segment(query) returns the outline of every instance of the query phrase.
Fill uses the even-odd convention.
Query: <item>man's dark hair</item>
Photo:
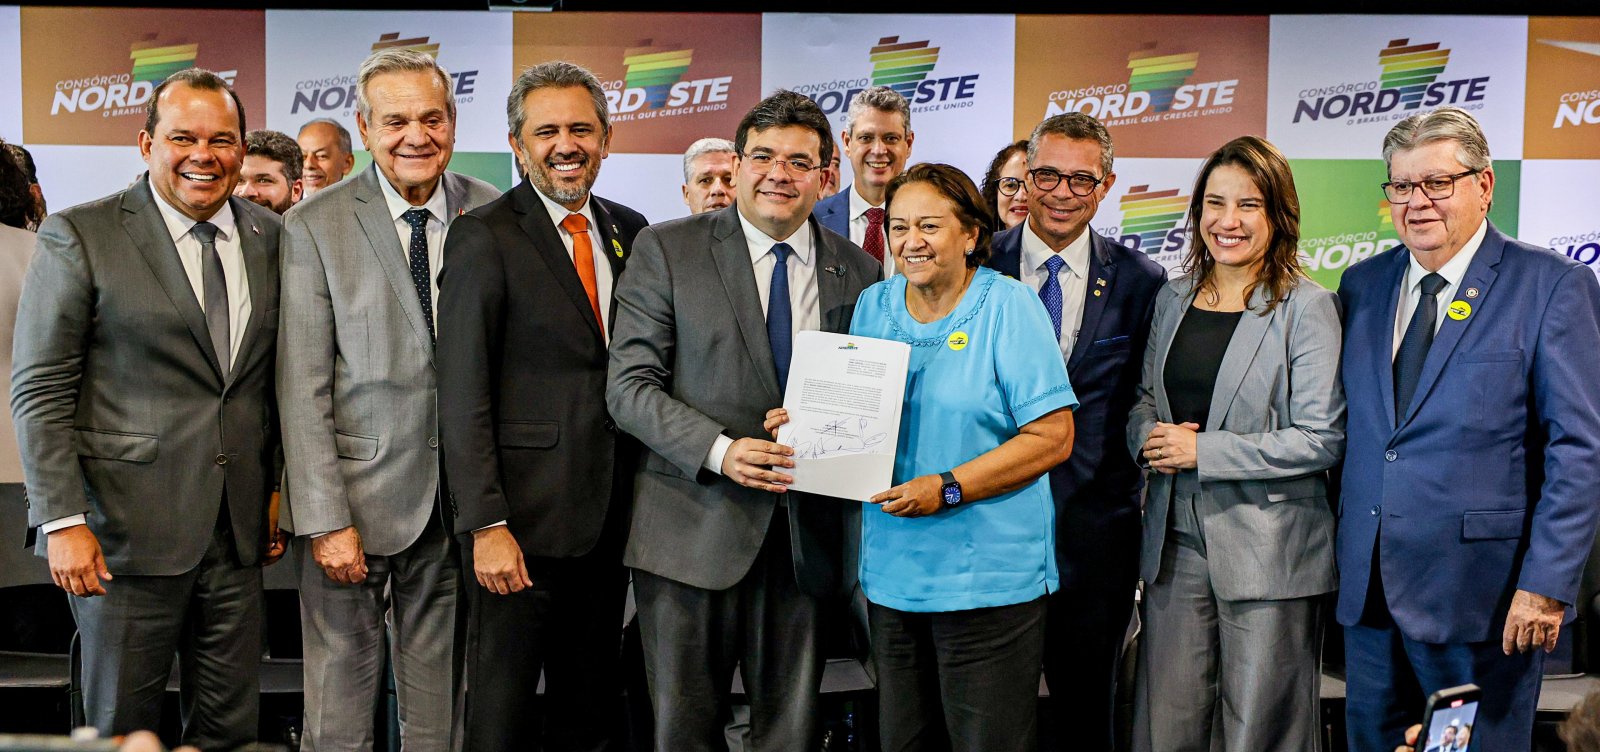
[[[7,143],[6,147],[18,164],[24,171],[30,185],[38,183],[36,165],[30,152],[24,147],[18,144]]]
[[[158,103],[161,95],[168,86],[178,82],[192,88],[209,91],[226,91],[232,98],[238,114],[238,127],[241,134],[246,133],[246,118],[242,102],[237,94],[226,81],[212,71],[199,68],[188,68],[172,74],[153,89],[146,106],[146,119],[143,130],[153,136],[159,120]]]
[[[830,124],[826,116],[813,100],[790,90],[781,89],[761,101],[746,114],[738,126],[734,147],[740,155],[744,155],[748,136],[751,131],[760,132],[779,127],[797,126],[816,131],[820,142],[820,166],[825,167],[830,163],[834,152],[834,142]]]
[[[0,223],[22,229],[27,229],[35,207],[35,203],[25,171],[5,142],[0,140]]]
[[[249,132],[244,136],[246,156],[260,156],[281,163],[285,178],[291,183],[301,178],[303,166],[303,154],[297,142],[292,138],[281,132],[263,129]]]

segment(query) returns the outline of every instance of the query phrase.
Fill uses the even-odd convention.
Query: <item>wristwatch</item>
[[[940,478],[942,483],[942,493],[943,503],[947,506],[955,506],[962,502],[962,489],[960,484],[956,479],[952,472],[946,471],[940,474]]]

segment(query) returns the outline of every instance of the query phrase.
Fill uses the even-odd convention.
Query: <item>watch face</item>
[[[961,490],[959,484],[945,484],[942,489],[944,503],[948,505],[958,504],[961,500]]]

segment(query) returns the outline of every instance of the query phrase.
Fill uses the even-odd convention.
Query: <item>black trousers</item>
[[[1135,580],[1130,577],[1125,588],[1110,589],[1092,588],[1063,589],[1047,596],[1048,608],[1045,631],[1044,673],[1050,694],[1045,706],[1058,732],[1061,749],[1077,752],[1111,752],[1114,748],[1114,718],[1116,677],[1120,662],[1121,649],[1133,611]]]
[[[533,587],[501,596],[484,589],[472,576],[472,536],[463,536],[464,585],[469,593],[468,660],[464,747],[469,752],[506,752],[543,749],[555,752],[598,752],[619,749],[623,716],[619,662],[628,571],[621,564],[620,536],[609,529],[590,553],[574,558],[524,557]],[[542,703],[537,691],[542,671],[546,683]]]
[[[1036,703],[1045,632],[1046,601],[1043,597],[1022,604],[951,612],[915,613],[869,604],[873,654],[878,674],[881,749],[885,752],[932,750],[959,752],[1026,752],[1036,748]]]
[[[641,570],[635,570],[634,584],[644,656],[655,719],[655,748],[662,752],[727,752],[724,734],[733,671],[738,665],[751,709],[748,752],[788,752],[814,749],[823,658],[819,645],[819,600],[800,591],[794,575],[786,509],[777,509],[755,561],[738,585],[719,591],[701,589]]]
[[[159,728],[163,696],[176,651],[181,669],[180,702],[184,742],[205,751],[234,749],[256,740],[258,731],[262,614],[262,569],[239,565],[226,512],[222,513],[201,563],[186,573],[169,576],[138,576],[113,572],[114,579],[103,583],[107,595],[70,599],[82,642],[85,706],[89,722],[105,736]]]

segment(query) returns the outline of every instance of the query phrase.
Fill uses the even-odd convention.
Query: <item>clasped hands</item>
[[[1163,474],[1175,474],[1180,471],[1197,468],[1196,432],[1201,428],[1198,424],[1190,422],[1179,424],[1157,422],[1142,446],[1142,455],[1152,469]]]
[[[777,493],[784,493],[794,478],[773,468],[794,468],[793,448],[782,444],[749,438],[735,440],[724,457],[722,466],[723,474],[741,485]],[[915,517],[933,514],[943,508],[941,480],[935,474],[915,478],[873,496],[869,501],[879,505],[884,512],[903,517]],[[787,409],[779,407],[768,411],[762,427],[776,440],[779,427],[789,422]]]

